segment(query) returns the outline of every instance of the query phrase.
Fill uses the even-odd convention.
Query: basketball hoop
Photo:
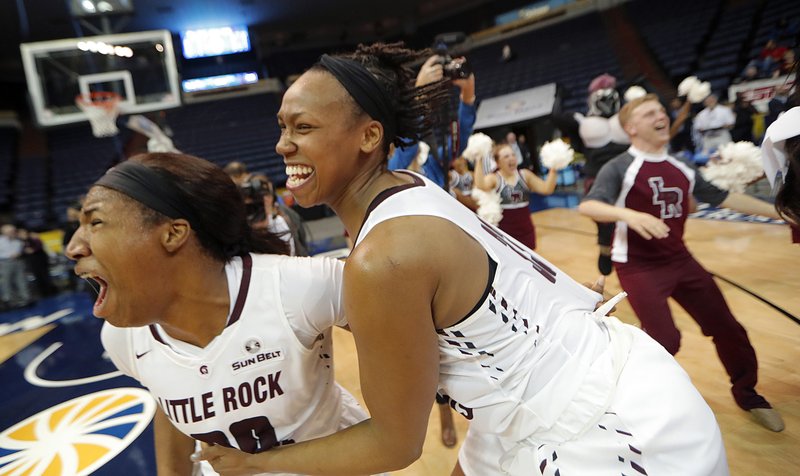
[[[75,103],[86,115],[92,127],[92,132],[95,137],[107,137],[115,135],[119,133],[116,123],[116,119],[119,113],[119,104],[122,98],[119,94],[111,92],[92,92],[87,95],[80,95],[76,96]]]

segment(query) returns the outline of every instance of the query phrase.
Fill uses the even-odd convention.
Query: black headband
[[[106,187],[115,190],[170,218],[186,218],[195,229],[201,223],[196,220],[194,211],[185,202],[180,195],[176,184],[151,168],[138,162],[128,160],[108,170],[94,185]]]
[[[386,138],[390,142],[394,141],[397,129],[397,121],[390,95],[374,76],[360,63],[354,60],[339,57],[335,57],[325,54],[320,57],[319,64],[332,74],[342,85],[356,102],[371,118],[380,122],[384,126]]]

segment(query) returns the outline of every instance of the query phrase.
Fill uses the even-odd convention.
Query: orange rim
[[[85,96],[80,94],[76,96],[75,103],[82,107],[103,107],[101,108],[111,109],[115,108],[122,98],[119,94],[111,92],[90,92],[87,100]]]

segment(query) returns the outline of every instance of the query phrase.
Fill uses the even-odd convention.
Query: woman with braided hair
[[[342,263],[333,259],[288,257],[285,241],[264,229],[250,229],[245,206],[237,186],[222,169],[206,161],[183,154],[154,153],[135,156],[108,171],[88,192],[81,212],[80,225],[67,246],[67,256],[76,261],[75,272],[100,287],[92,313],[106,321],[101,334],[104,347],[116,367],[148,388],[161,408],[154,419],[158,474],[192,474],[191,456],[196,441],[227,446],[253,454],[275,446],[324,436],[367,418],[355,399],[334,382],[331,346],[331,327],[346,325],[341,304]],[[201,474],[214,474],[206,463]]]
[[[472,476],[551,474],[646,474],[727,475],[728,471],[719,429],[711,411],[674,359],[642,331],[606,316],[617,298],[594,310],[601,297],[480,218],[432,182],[410,171],[388,171],[386,163],[389,145],[418,139],[435,97],[414,88],[414,73],[406,64],[426,55],[395,44],[374,44],[341,56],[324,56],[286,91],[277,117],[282,133],[276,148],[286,163],[287,187],[303,207],[326,203],[336,212],[356,242],[344,268],[343,303],[358,352],[361,387],[371,418],[330,436],[250,455],[214,445],[201,453],[223,476],[278,471],[320,475],[368,474],[404,468],[420,456],[435,392],[449,400],[452,407],[470,422],[454,473]]]

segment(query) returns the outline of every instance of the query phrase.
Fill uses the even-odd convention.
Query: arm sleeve
[[[124,374],[140,381],[138,374],[135,369],[133,351],[129,330],[115,327],[106,322],[103,325],[101,332],[101,342],[107,354],[114,365]]]
[[[582,200],[597,200],[608,204],[615,205],[620,194],[626,163],[621,156],[614,159],[602,166],[590,190]]]
[[[287,258],[282,263],[280,277],[280,290],[284,311],[291,326],[298,338],[305,346],[310,348],[318,335],[335,326],[343,326],[347,324],[342,303],[342,278],[344,263],[336,259],[320,257]]]
[[[404,148],[399,147],[395,148],[394,152],[388,161],[388,166],[389,170],[407,169],[418,153],[419,147],[417,143]]]

